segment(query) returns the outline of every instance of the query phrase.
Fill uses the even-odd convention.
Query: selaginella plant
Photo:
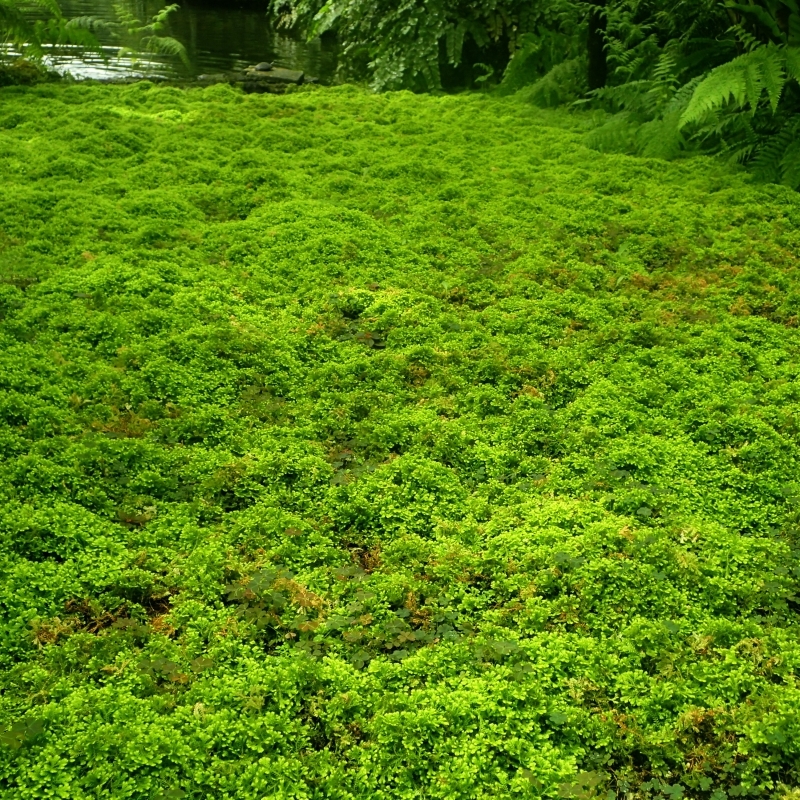
[[[350,86],[257,97],[223,86],[186,90],[144,82],[130,86],[49,85],[0,91],[0,797],[20,799],[337,798],[344,800],[605,797],[785,800],[800,784],[799,456],[800,452],[800,195],[702,157],[670,162],[592,151],[585,116],[533,106],[524,96],[376,94]]]

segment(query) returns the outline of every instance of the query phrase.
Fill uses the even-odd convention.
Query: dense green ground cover
[[[187,92],[144,84],[128,88],[52,86],[0,92],[0,550],[2,581],[0,797],[7,798],[456,798],[781,796],[800,784],[799,444],[800,440],[800,196],[698,159],[670,164],[588,151],[580,118],[486,97],[373,96],[351,87],[275,96],[243,96],[225,87]]]

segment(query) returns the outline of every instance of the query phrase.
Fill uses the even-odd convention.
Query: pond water
[[[266,1],[242,5],[235,2],[222,3],[218,0],[183,0],[178,11],[170,16],[170,34],[181,41],[187,49],[191,66],[188,70],[177,58],[134,53],[119,57],[120,41],[109,31],[98,30],[97,35],[103,46],[103,54],[81,52],[73,48],[58,48],[47,57],[50,65],[62,73],[68,72],[76,78],[162,77],[167,78],[191,77],[240,70],[245,67],[263,61],[273,62],[275,66],[300,70],[324,83],[332,83],[337,65],[336,46],[319,40],[308,43],[273,29],[266,15]],[[61,0],[61,8],[67,18],[90,17],[110,24],[119,21],[114,6],[121,6],[144,22],[168,4],[154,0]]]

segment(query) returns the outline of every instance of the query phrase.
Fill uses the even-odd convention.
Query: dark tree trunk
[[[590,15],[587,46],[588,52],[588,81],[590,90],[602,88],[606,85],[608,69],[605,47],[605,33],[607,26],[607,17],[605,11],[606,0],[593,0],[594,7]]]

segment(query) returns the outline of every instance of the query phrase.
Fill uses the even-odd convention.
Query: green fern
[[[773,112],[777,110],[788,76],[796,78],[800,70],[800,49],[783,47],[770,44],[742,55],[712,70],[697,87],[680,121],[681,127],[700,122],[709,115],[719,111],[731,103],[739,109],[748,109],[751,113],[755,113],[765,95]]]
[[[104,19],[87,15],[78,17],[72,18],[65,24],[67,28],[73,30],[87,31],[92,34],[99,33],[112,33],[115,26]]]
[[[731,27],[729,32],[733,34],[738,42],[743,46],[746,51],[750,52],[762,46],[763,42],[757,37],[745,28],[740,22]]]
[[[520,92],[521,96],[527,99],[535,105],[542,107],[553,107],[574,101],[587,90],[585,60],[581,58],[574,58],[555,65],[548,73]]]
[[[592,134],[591,143],[599,149],[622,149],[643,155],[670,158],[685,150],[720,154],[728,160],[751,165],[758,177],[800,188],[800,39],[800,13],[797,0],[752,0],[748,3],[725,3],[733,21],[722,41],[677,39],[670,41],[649,69],[646,78],[638,78],[653,44],[645,38],[630,52],[616,54],[617,74],[623,83],[593,93],[590,100],[618,113]],[[737,48],[740,54],[724,59],[725,48]],[[635,36],[646,36],[644,27]]]
[[[623,111],[612,116],[604,123],[588,133],[586,142],[589,147],[603,153],[617,152],[622,153],[636,152],[637,148],[636,141],[636,136],[642,122],[632,113]]]
[[[695,79],[676,89],[664,107],[662,113],[651,120],[643,123],[637,132],[636,141],[638,153],[647,157],[672,158],[687,146],[686,138],[682,132],[681,119],[700,79]]]
[[[785,62],[785,66],[787,74],[796,81],[800,82],[800,47],[791,47],[784,50]]]
[[[191,66],[186,49],[182,43],[173,37],[153,36],[143,38],[142,43],[146,52],[162,55],[176,56],[180,58],[186,67]]]
[[[771,136],[763,143],[753,161],[753,169],[757,176],[766,181],[783,183],[796,189],[800,187],[800,116],[794,115],[787,119],[777,133]]]
[[[570,58],[573,42],[572,37],[540,26],[536,33],[530,32],[519,37],[518,48],[504,72],[500,93],[509,93],[527,87],[526,92],[537,103],[536,98],[544,99],[544,105],[552,105],[569,101],[586,90],[585,80],[575,74],[576,65],[584,63],[583,54]]]
[[[595,149],[605,152],[627,152],[649,157],[669,159],[674,157],[687,147],[687,140],[681,129],[680,119],[700,79],[694,79],[683,86],[673,90],[670,98],[662,103],[654,114],[653,107],[659,92],[654,89],[653,82],[643,81],[612,88],[594,94],[612,98],[617,106],[623,109],[590,134],[588,144]],[[660,82],[674,86],[668,72],[664,72]]]
[[[793,133],[793,138],[785,150],[781,159],[781,182],[794,189],[800,189],[800,126],[795,125]]]
[[[128,55],[135,57],[142,53],[157,55],[177,56],[188,70],[192,67],[186,47],[178,40],[173,37],[163,35],[167,29],[169,17],[179,9],[179,5],[174,4],[166,6],[154,15],[148,23],[143,22],[121,3],[115,3],[114,8],[119,20],[119,27],[129,41],[126,45],[120,48],[119,56]]]

